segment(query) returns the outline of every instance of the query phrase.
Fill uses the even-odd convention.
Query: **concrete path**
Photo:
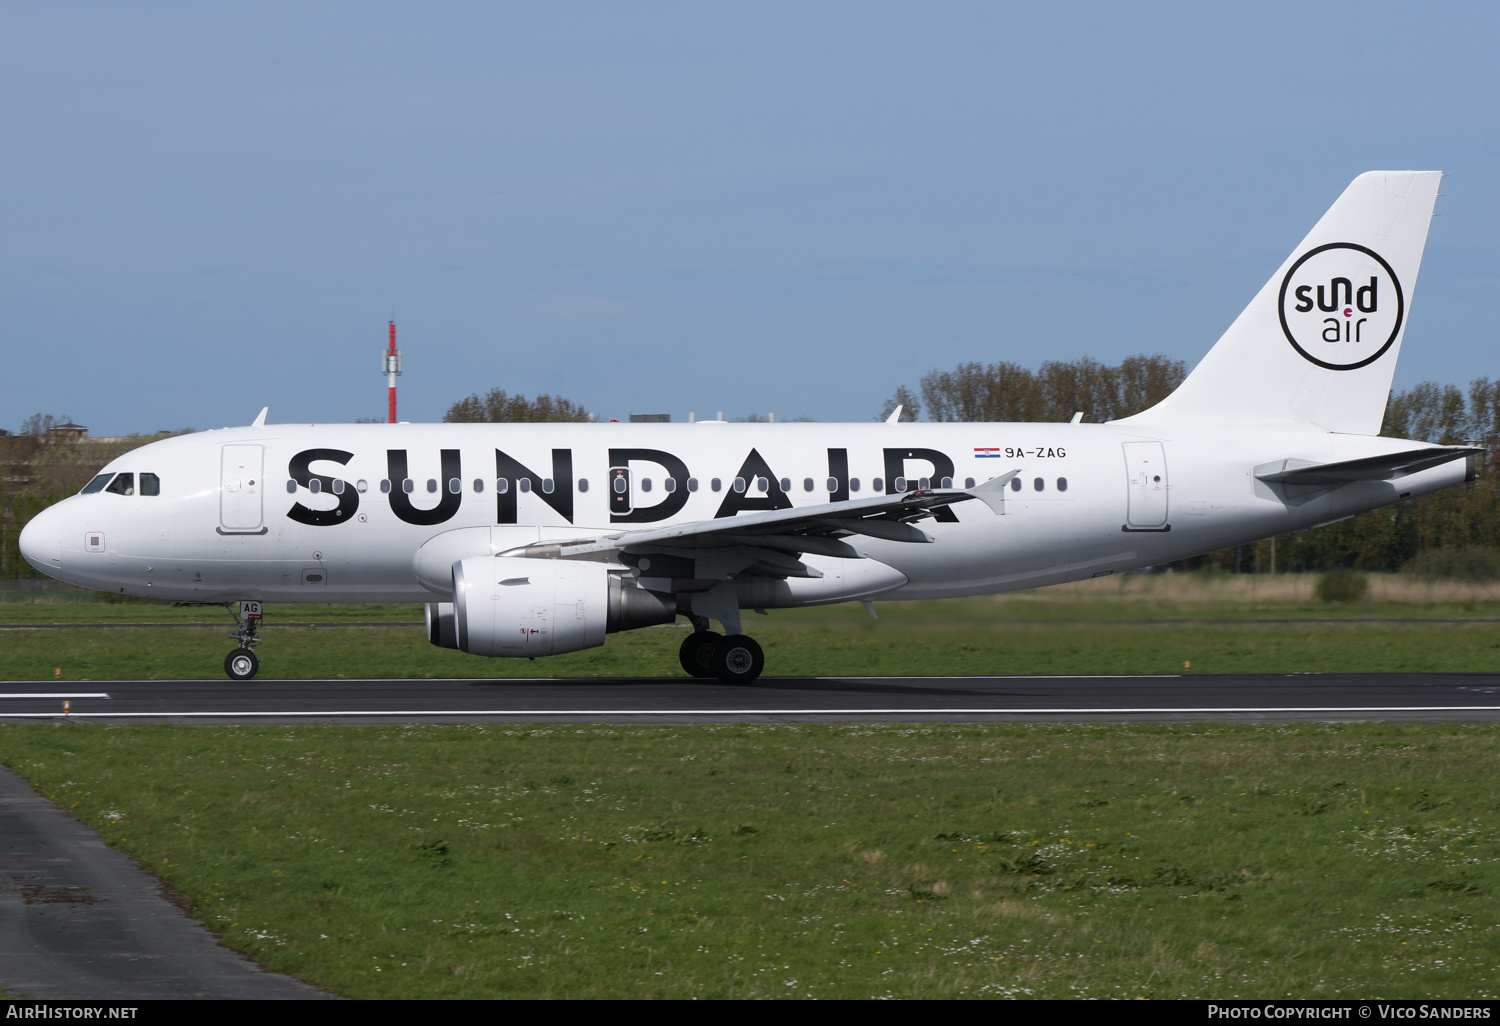
[[[332,997],[290,977],[268,972],[251,960],[218,944],[213,935],[164,898],[159,882],[124,855],[109,849],[94,832],[33,791],[23,779],[0,768],[0,985],[16,997],[43,1000],[226,999],[299,999]]]

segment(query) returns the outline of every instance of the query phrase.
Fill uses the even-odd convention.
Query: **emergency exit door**
[[[257,533],[263,525],[263,498],[265,490],[263,476],[263,445],[223,445],[221,463],[221,532]]]
[[[1128,482],[1128,503],[1125,530],[1168,530],[1168,475],[1163,444],[1159,442],[1123,442]]]

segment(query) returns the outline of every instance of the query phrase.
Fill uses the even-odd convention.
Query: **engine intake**
[[[603,564],[584,561],[479,556],[456,561],[452,567],[454,602],[426,604],[427,640],[438,646],[491,657],[534,657],[559,654],[603,645],[605,634],[675,621],[676,598],[637,587],[632,580],[610,572]]]

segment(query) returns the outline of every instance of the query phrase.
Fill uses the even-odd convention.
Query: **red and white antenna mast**
[[[389,324],[389,338],[388,349],[383,352],[382,371],[388,375],[388,423],[397,424],[397,408],[396,379],[402,372],[402,353],[396,347],[396,328],[393,320]]]

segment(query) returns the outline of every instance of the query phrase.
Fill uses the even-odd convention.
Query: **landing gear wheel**
[[[684,639],[679,651],[679,659],[684,670],[691,676],[706,679],[716,676],[713,661],[715,651],[719,642],[723,640],[722,636],[712,631],[696,631]]]
[[[226,656],[224,664],[227,675],[234,680],[248,680],[254,677],[258,671],[260,661],[251,649],[241,647],[232,651]]]
[[[751,682],[759,677],[764,667],[764,655],[760,645],[750,637],[743,635],[732,635],[722,639],[715,647],[713,658],[713,673],[720,680],[727,683],[743,684]]]

